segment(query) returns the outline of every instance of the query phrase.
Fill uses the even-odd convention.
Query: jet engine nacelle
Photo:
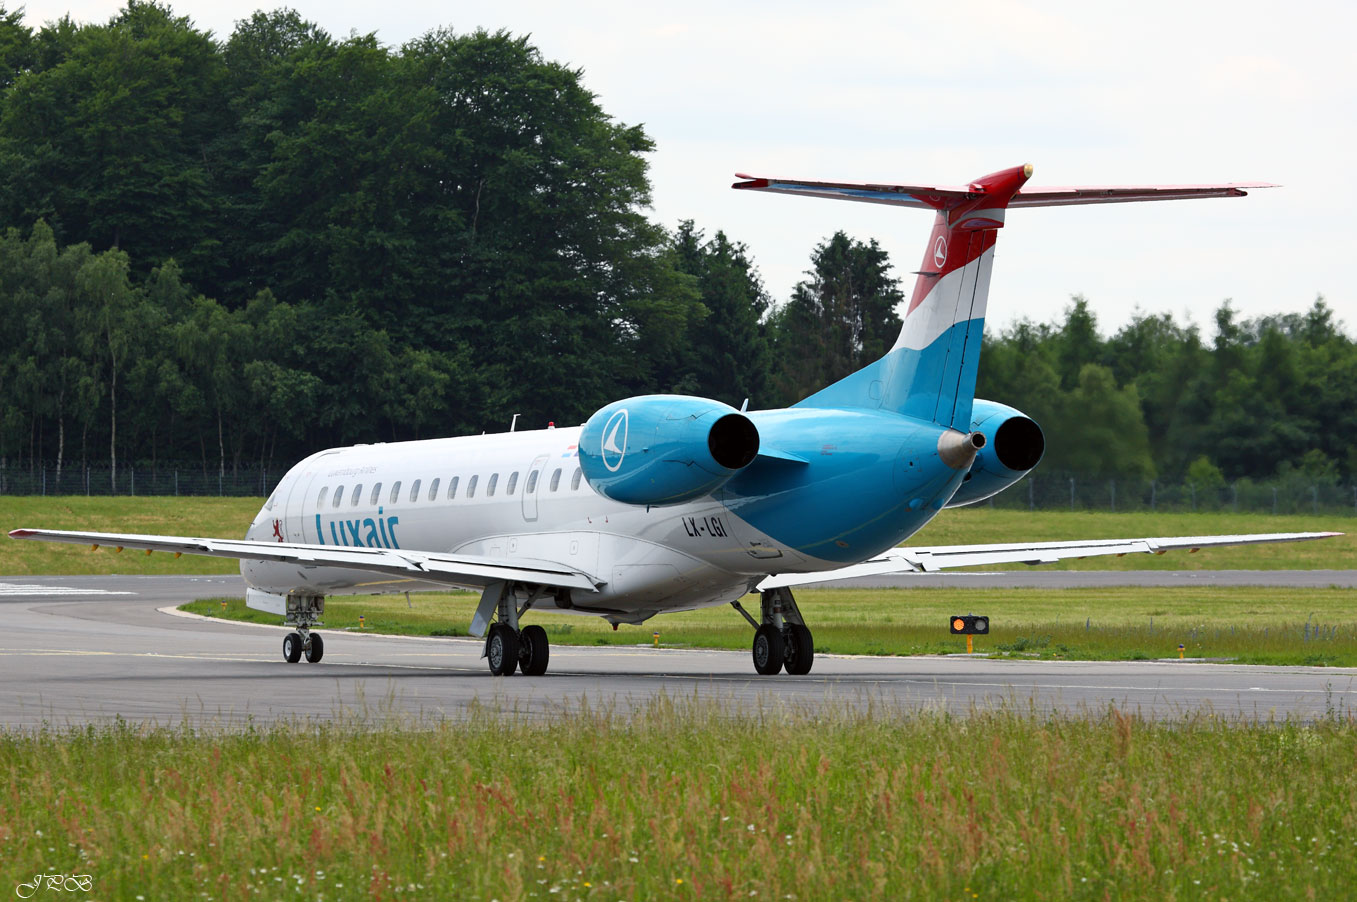
[[[586,421],[579,438],[579,458],[584,477],[595,490],[613,500],[636,505],[670,505],[685,502],[713,492],[756,458],[759,448],[759,433],[749,418],[729,405],[709,399],[675,395],[646,395],[622,400],[601,408]]]
[[[1038,464],[1044,452],[1044,434],[1036,423],[1016,409],[991,401],[976,399],[973,406],[972,431],[982,433],[986,439],[985,447],[977,455],[961,485],[945,507],[958,507],[984,500],[1012,485]]]

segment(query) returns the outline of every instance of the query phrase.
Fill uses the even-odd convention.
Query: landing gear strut
[[[756,628],[752,649],[753,660],[756,671],[762,675],[773,675],[784,669],[791,675],[804,675],[810,673],[814,657],[813,639],[810,630],[806,627],[790,590],[784,587],[761,592],[761,622],[754,620],[736,600],[730,604]]]
[[[286,606],[285,623],[297,628],[285,636],[283,644],[283,658],[288,663],[297,663],[304,655],[308,663],[318,663],[323,658],[324,642],[320,635],[312,631],[311,626],[321,624],[320,618],[324,609],[324,596],[288,596]]]
[[[519,607],[517,594],[511,584],[501,582],[486,586],[470,630],[475,636],[484,632],[486,640],[483,656],[487,659],[491,673],[497,676],[511,676],[517,669],[527,676],[540,676],[546,672],[550,655],[549,640],[545,629],[537,624],[519,628],[519,618],[545,593],[540,588],[525,596],[526,600]],[[493,615],[495,622],[489,623]]]

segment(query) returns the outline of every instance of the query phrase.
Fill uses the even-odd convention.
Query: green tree
[[[890,276],[891,265],[887,254],[873,238],[868,244],[851,239],[841,231],[815,247],[808,279],[796,285],[791,300],[769,319],[776,367],[775,381],[782,403],[794,402],[884,356],[898,335],[902,324],[894,309],[904,300],[898,280]]]
[[[8,12],[4,6],[0,4],[0,91],[7,90],[22,74],[31,69],[37,59],[31,30],[24,25],[22,9]]]
[[[110,473],[111,486],[116,490],[117,482],[118,447],[119,377],[127,366],[127,358],[134,350],[140,330],[141,296],[130,280],[128,255],[118,250],[111,250],[89,257],[76,274],[76,287],[80,297],[75,331],[79,337],[81,356],[90,362],[107,400]]]
[[[1053,433],[1061,440],[1048,444],[1047,465],[1052,469],[1107,478],[1154,478],[1155,470],[1149,447],[1149,438],[1134,384],[1118,388],[1110,369],[1096,364],[1086,364],[1080,373],[1076,388],[1062,398],[1062,408],[1055,417]]]
[[[695,319],[685,334],[683,346],[688,352],[688,381],[685,388],[695,394],[716,399],[738,406],[745,399],[752,399],[758,406],[768,406],[767,387],[772,359],[761,321],[769,306],[769,300],[744,244],[733,242],[721,231],[708,241],[691,220],[681,222],[674,238],[678,269],[694,278],[706,315]]]
[[[1103,358],[1102,340],[1097,328],[1096,319],[1086,298],[1081,295],[1074,295],[1066,309],[1064,322],[1054,335],[1057,371],[1063,388],[1070,391],[1080,383],[1085,365],[1101,363]]]
[[[72,31],[65,20],[40,31],[37,45],[51,45],[49,58],[16,78],[0,102],[0,204],[3,221],[26,225],[38,218],[47,217],[61,239],[90,242],[96,251],[116,246],[129,252],[146,271],[174,255],[190,268],[211,269],[219,248],[213,236],[218,207],[207,150],[225,111],[221,60],[211,39],[165,7],[133,1],[107,26],[84,26]]]

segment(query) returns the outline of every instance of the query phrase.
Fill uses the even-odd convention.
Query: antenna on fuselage
[[[516,428],[516,424],[520,414],[516,412],[513,416],[511,423],[510,432],[514,432]]]
[[[740,412],[746,412],[750,400],[747,396],[743,402],[740,408]]]

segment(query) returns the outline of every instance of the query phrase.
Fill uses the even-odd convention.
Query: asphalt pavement
[[[137,723],[237,726],[252,721],[461,717],[474,707],[502,709],[526,716],[549,716],[587,704],[626,712],[659,696],[705,700],[740,711],[869,707],[874,711],[940,709],[961,713],[1004,704],[1071,713],[1104,711],[1111,705],[1164,719],[1204,710],[1230,716],[1318,718],[1357,707],[1357,669],[1249,666],[1190,662],[1082,662],[999,660],[964,656],[888,657],[818,656],[810,676],[759,677],[753,671],[749,653],[714,650],[552,646],[550,671],[544,677],[491,677],[475,640],[390,637],[322,630],[327,645],[323,662],[288,664],[281,659],[282,628],[222,622],[172,613],[173,606],[193,598],[243,594],[239,577],[83,576],[0,578],[0,726],[69,726],[123,719]],[[1355,571],[1215,571],[1115,573],[1047,571],[1012,575],[948,574],[952,585],[1194,585],[1357,586]]]

